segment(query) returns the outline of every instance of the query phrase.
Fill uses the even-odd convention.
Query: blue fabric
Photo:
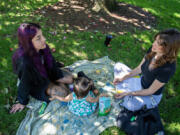
[[[86,101],[86,98],[89,96],[95,97],[94,96],[92,92],[91,90],[86,97],[79,99],[78,100],[74,92],[72,93],[73,95],[73,100],[69,102],[69,103],[68,107],[70,111],[76,115],[81,116],[86,116],[91,114],[95,111],[97,104],[98,103],[91,103]]]

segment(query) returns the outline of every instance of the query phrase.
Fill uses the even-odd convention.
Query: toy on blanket
[[[43,102],[39,111],[39,115],[43,114],[47,106],[47,103],[45,102]]]
[[[115,86],[110,83],[108,81],[106,84],[102,89],[105,91],[115,93],[116,91],[115,87],[113,87]]]
[[[124,92],[126,90],[122,89],[120,89],[117,85],[116,87],[112,84],[108,82],[109,83],[105,83],[107,84],[102,88],[104,91],[110,92],[114,94],[118,93],[119,94]]]
[[[95,74],[99,74],[98,75],[102,72],[99,70],[94,71],[97,73]]]
[[[119,94],[124,92],[124,90],[117,90],[115,91]]]
[[[111,108],[111,101],[110,97],[100,97],[99,100],[99,113],[98,111],[99,116],[104,116],[108,114],[110,112]]]

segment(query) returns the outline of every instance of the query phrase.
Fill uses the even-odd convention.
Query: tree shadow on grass
[[[67,26],[69,30],[90,31],[100,31],[104,33],[108,33],[113,32],[121,34],[128,31],[128,32],[132,32],[136,29],[146,30],[150,29],[156,25],[156,20],[154,16],[140,8],[129,4],[123,3],[118,3],[118,7],[116,12],[109,14],[101,10],[101,11],[97,13],[92,10],[94,4],[93,3],[89,1],[79,0],[75,0],[71,1],[67,1],[59,2],[53,5],[46,6],[42,8],[35,11],[33,15],[41,15],[44,17],[48,18],[47,23],[47,25],[52,27],[58,24],[58,25]]]

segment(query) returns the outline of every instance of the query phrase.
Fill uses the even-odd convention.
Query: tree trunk
[[[94,0],[95,4],[95,7],[94,5],[93,10],[97,11],[97,12],[101,9],[103,9],[108,12],[115,11],[117,7],[117,5],[116,0]]]
[[[116,0],[104,0],[105,2],[105,7],[110,11],[115,11],[117,7],[117,5]]]

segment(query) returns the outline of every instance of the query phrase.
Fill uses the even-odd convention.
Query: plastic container
[[[100,97],[99,100],[99,113],[98,111],[99,116],[104,116],[108,114],[110,112],[111,108],[111,101],[110,97]]]
[[[113,37],[111,36],[113,35],[107,35],[105,40],[104,43],[105,46],[109,46],[110,43]]]
[[[45,102],[43,102],[39,111],[39,115],[43,114],[47,106],[47,103]]]

